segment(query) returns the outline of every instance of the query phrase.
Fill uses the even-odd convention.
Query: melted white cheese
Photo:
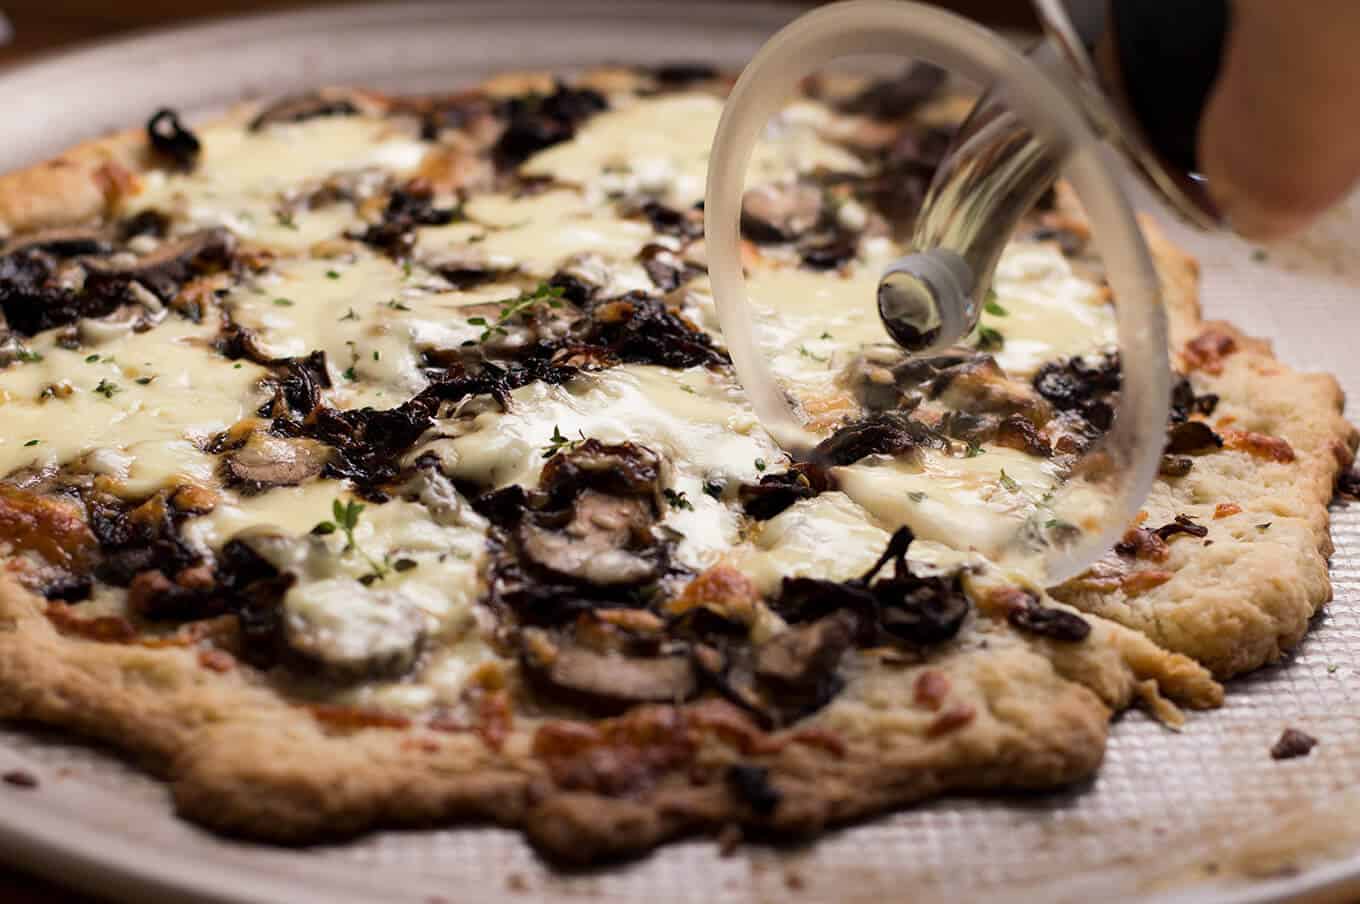
[[[722,110],[722,101],[710,95],[681,93],[642,101],[616,97],[617,108],[594,116],[579,129],[574,140],[547,149],[530,158],[521,168],[528,174],[548,176],[586,188],[592,199],[638,192],[660,196],[675,206],[689,207],[703,197],[710,148]],[[793,172],[806,172],[819,167],[845,172],[861,172],[862,163],[847,151],[821,140],[815,128],[825,113],[806,103],[792,106],[773,121],[753,155],[747,177],[762,182]]]
[[[775,592],[784,577],[813,577],[842,581],[858,577],[872,565],[886,545],[889,535],[866,510],[841,492],[828,492],[795,504],[771,519],[755,526],[750,543],[735,550],[730,559],[733,565],[753,579],[762,592],[768,594]]]
[[[555,430],[571,441],[583,437],[610,443],[635,441],[670,459],[676,467],[698,477],[720,480],[754,481],[765,468],[778,469],[784,456],[759,426],[752,411],[729,382],[700,367],[678,372],[647,365],[628,365],[586,375],[569,385],[530,384],[514,391],[509,412],[490,409],[475,416],[470,423],[450,423],[444,432],[462,434],[437,440],[410,453],[414,459],[428,448],[438,453],[451,476],[497,487],[515,484],[535,486]]]
[[[1074,274],[1068,261],[1053,243],[1016,242],[1006,247],[995,271],[994,290],[1004,315],[984,311],[981,322],[1004,335],[1004,347],[993,354],[1004,370],[1012,376],[1027,377],[1033,375],[1044,362],[1063,357],[1090,353],[1116,342],[1114,311],[1099,288]]]
[[[356,220],[352,204],[342,203],[279,218],[282,194],[337,173],[376,167],[401,177],[417,170],[428,147],[395,121],[354,116],[321,118],[294,124],[273,124],[253,133],[237,123],[208,126],[195,132],[203,146],[198,162],[190,174],[154,172],[143,177],[143,190],[130,201],[132,211],[152,207],[185,216],[188,228],[223,225],[240,235],[284,249],[302,248],[324,238],[337,236]]]
[[[172,316],[148,332],[124,334],[115,339],[73,351],[58,347],[50,330],[29,342],[30,350],[43,356],[41,361],[13,364],[0,373],[0,475],[23,467],[71,464],[84,457],[84,468],[113,477],[116,490],[134,498],[186,480],[206,484],[212,480],[217,458],[201,451],[210,438],[253,412],[264,399],[257,385],[265,370],[248,362],[231,362],[211,349],[217,331],[215,323],[194,324]]]
[[[485,285],[469,291],[451,291],[439,279],[410,274],[386,258],[359,252],[353,262],[306,258],[281,261],[251,287],[235,288],[223,302],[234,321],[254,331],[270,354],[279,357],[297,357],[324,350],[334,390],[328,396],[338,407],[394,407],[429,385],[421,369],[421,354],[433,350],[454,350],[481,335],[482,328],[469,323],[465,306],[516,297],[518,290],[510,285]]]
[[[832,471],[844,492],[887,525],[909,525],[918,537],[995,556],[1057,483],[1059,477],[1053,464],[1006,447],[987,446],[984,453],[971,458],[949,456],[925,449],[920,467],[901,460],[882,461],[872,457]]]

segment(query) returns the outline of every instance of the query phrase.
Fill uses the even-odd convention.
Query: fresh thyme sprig
[[[480,315],[468,319],[469,324],[482,327],[483,331],[476,341],[482,344],[494,336],[507,334],[506,324],[516,317],[521,315],[542,304],[552,308],[559,308],[563,306],[562,296],[565,290],[561,287],[542,283],[531,292],[524,293],[517,297],[501,301],[499,315],[493,323]]]

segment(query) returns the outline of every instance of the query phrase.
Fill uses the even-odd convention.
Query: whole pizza
[[[800,836],[950,791],[1059,788],[1098,770],[1112,714],[1139,702],[1170,726],[1223,700],[1221,680],[1279,659],[1330,595],[1327,503],[1357,444],[1332,377],[1291,371],[1261,341],[1198,315],[1196,265],[1149,229],[1172,327],[1176,382],[1161,474],[1136,523],[1102,562],[1049,590],[992,563],[999,544],[1028,522],[1079,531],[1052,493],[1109,428],[1121,382],[1111,298],[1080,213],[1061,189],[1046,200],[1003,255],[980,328],[948,354],[911,359],[887,340],[867,300],[906,233],[964,106],[923,66],[883,80],[816,78],[768,127],[743,197],[743,259],[762,337],[808,424],[825,439],[795,462],[763,430],[734,378],[707,283],[702,201],[708,150],[730,79],[702,65],[593,70],[572,81],[518,72],[451,96],[407,98],[336,89],[249,106],[202,125],[161,109],[145,124],[0,180],[0,717],[58,726],[127,751],[171,784],[180,814],[221,832],[288,844],[346,836],[374,828],[480,821],[520,828],[551,859],[582,864],[640,852],[692,833]]]

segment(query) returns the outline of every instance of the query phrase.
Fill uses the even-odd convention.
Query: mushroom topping
[[[742,200],[742,230],[745,237],[758,243],[774,243],[794,241],[815,227],[821,218],[823,197],[819,187],[801,182],[786,182],[761,185],[746,191]]]
[[[1033,388],[1057,410],[1074,412],[1096,430],[1102,432],[1109,428],[1113,420],[1113,409],[1108,399],[1120,389],[1121,375],[1118,354],[1109,354],[1090,359],[1076,357],[1044,364],[1033,379]]]
[[[649,531],[654,515],[649,503],[644,499],[610,496],[587,489],[577,498],[569,521],[557,530],[541,527],[542,517],[521,525],[519,537],[524,554],[532,562],[557,575],[601,586],[637,584],[656,577],[659,565],[652,554],[655,542]]]
[[[593,115],[608,108],[608,102],[602,94],[590,89],[575,89],[559,82],[552,94],[545,96],[535,93],[513,98],[503,102],[498,112],[508,123],[492,150],[493,159],[500,170],[512,170],[540,150],[571,139],[581,123]]]
[[[153,150],[171,162],[177,169],[188,170],[193,168],[201,150],[201,144],[198,138],[182,124],[177,113],[173,110],[163,107],[152,116],[147,125],[148,138]]]
[[[58,228],[38,231],[15,237],[0,247],[0,257],[26,252],[40,251],[62,258],[84,255],[102,255],[111,253],[114,247],[100,232],[84,228]]]
[[[791,628],[776,635],[756,649],[754,667],[756,676],[774,685],[782,691],[818,691],[818,696],[827,683],[831,681],[842,656],[849,647],[856,632],[856,621],[853,614],[842,610],[813,622]]]
[[[323,117],[356,115],[361,111],[350,96],[342,92],[324,89],[319,91],[283,97],[272,103],[252,119],[248,127],[250,131],[258,131],[268,125],[284,123],[296,123]]]
[[[631,656],[592,651],[573,643],[555,643],[540,628],[525,631],[523,660],[528,675],[546,690],[560,698],[596,713],[615,713],[639,703],[681,702],[695,695],[698,686],[691,660],[686,655]]]
[[[880,412],[845,424],[832,435],[818,444],[809,455],[811,460],[827,466],[846,466],[870,455],[880,454],[897,457],[913,453],[919,446],[940,447],[945,443],[941,437],[926,425],[898,412]]]
[[[271,486],[288,486],[297,485],[319,475],[330,457],[330,450],[323,444],[307,438],[281,438],[258,430],[251,435],[244,445],[227,456],[225,466],[230,477],[243,484],[250,491],[258,491]]]
[[[399,591],[373,590],[350,578],[332,578],[293,586],[284,597],[283,638],[300,671],[317,671],[330,680],[344,682],[400,676],[411,669],[420,654],[429,620],[417,602]]]
[[[825,468],[812,462],[795,463],[787,472],[764,474],[758,484],[744,484],[739,488],[738,497],[746,514],[757,520],[769,520],[785,510],[799,500],[811,498],[831,487],[830,477]]]
[[[1033,389],[1015,383],[1007,378],[1004,372],[991,356],[981,355],[941,370],[932,382],[932,397],[949,408],[976,414],[995,414],[1004,417],[1018,413],[1040,423],[1047,421],[1050,411],[1049,407]]]
[[[114,294],[115,289],[126,291],[128,285],[135,282],[167,303],[178,293],[181,286],[195,276],[221,269],[229,264],[236,245],[235,237],[223,227],[199,231],[172,242],[167,242],[150,254],[127,261],[120,258],[87,261],[86,290]]]

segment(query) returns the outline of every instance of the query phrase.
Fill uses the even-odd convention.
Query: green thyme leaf
[[[113,395],[121,391],[121,387],[114,383],[105,379],[101,379],[94,389],[95,392],[101,394],[107,399],[111,399]]]
[[[281,297],[273,299],[273,303],[275,306],[290,307],[294,305],[293,301],[289,299]]]
[[[670,506],[676,509],[693,510],[693,505],[688,499],[684,491],[676,491],[666,487],[663,491],[664,497]]]
[[[1011,492],[1018,492],[1020,488],[1019,484],[1002,469],[999,475],[999,482],[1004,488]]]
[[[1004,348],[1005,342],[1004,335],[995,329],[985,326],[979,326],[976,348],[983,351],[992,351]]]
[[[38,439],[32,439],[24,443],[24,447],[30,447],[38,445],[42,442]]]

